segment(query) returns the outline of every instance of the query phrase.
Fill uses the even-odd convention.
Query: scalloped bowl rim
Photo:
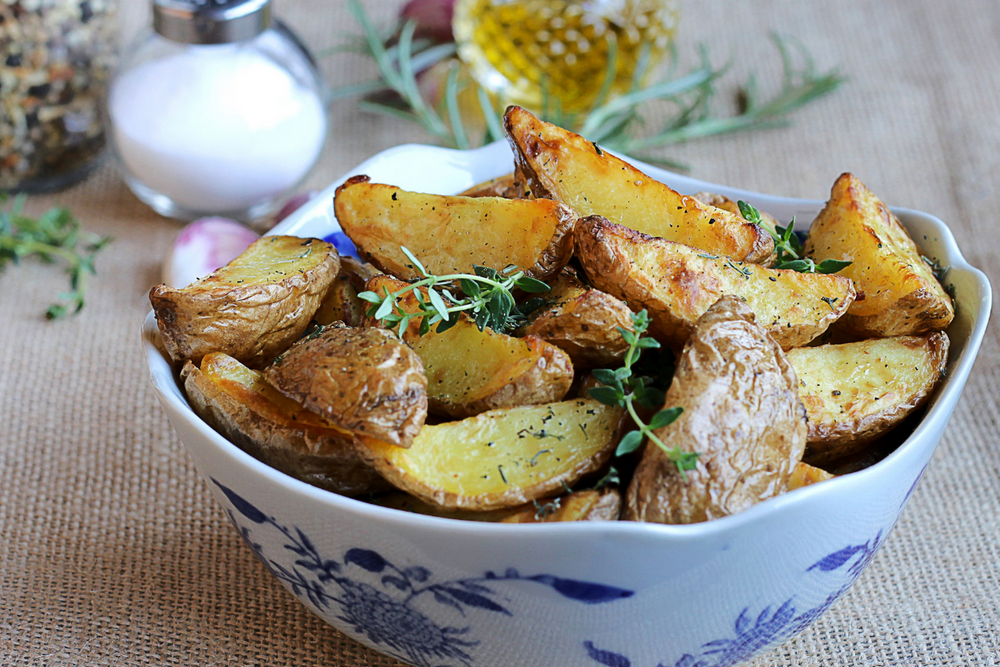
[[[249,468],[291,491],[333,508],[389,524],[396,524],[475,535],[537,535],[543,525],[546,536],[583,533],[605,536],[621,535],[654,537],[686,542],[733,531],[758,522],[810,498],[847,492],[854,486],[867,485],[875,478],[921,454],[920,445],[935,422],[948,419],[964,387],[979,350],[989,319],[992,297],[991,286],[985,274],[966,261],[949,227],[940,219],[930,214],[906,208],[890,207],[899,217],[922,218],[938,230],[949,267],[972,274],[980,293],[972,329],[964,349],[941,386],[932,398],[932,404],[909,436],[887,457],[868,468],[771,498],[740,512],[711,521],[684,525],[667,525],[627,521],[605,522],[563,522],[539,524],[509,524],[469,521],[423,515],[380,506],[324,490],[291,477],[252,457],[209,426],[194,413],[185,399],[168,358],[158,344],[159,333],[152,310],[148,314],[142,327],[143,343],[149,364],[151,381],[160,398],[214,445],[244,467]],[[491,158],[505,142],[495,142],[480,148],[466,151],[416,144],[404,144],[376,154],[333,183],[268,233],[294,235],[321,206],[329,219],[333,215],[332,200],[336,188],[352,175],[365,173],[374,162],[399,158],[408,154],[426,155],[430,152],[442,153],[468,163]],[[632,164],[683,192],[712,191],[734,198],[742,198],[762,208],[775,205],[815,208],[824,206],[824,201],[773,196],[719,185],[668,172],[629,157]],[[933,451],[938,442],[924,442]]]

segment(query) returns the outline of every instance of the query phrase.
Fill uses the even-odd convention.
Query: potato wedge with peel
[[[519,177],[516,173],[511,173],[478,184],[460,193],[460,196],[475,197],[500,197],[508,199],[524,199],[529,198],[529,193],[523,178]]]
[[[491,197],[444,196],[407,192],[394,186],[370,183],[364,175],[350,179],[337,189],[334,203],[336,216],[344,231],[357,246],[359,255],[383,271],[403,280],[414,280],[422,276],[399,247],[406,246],[432,274],[472,273],[475,264],[500,270],[512,264],[541,280],[556,274],[572,257],[573,231],[576,218],[568,208],[550,200],[520,200]]]
[[[339,274],[328,289],[313,319],[317,323],[324,326],[339,321],[353,327],[360,326],[367,308],[364,302],[358,298],[358,292],[364,289],[365,282],[379,273],[372,266],[350,257],[343,257]]]
[[[812,224],[804,250],[817,263],[828,258],[853,262],[840,274],[852,279],[865,298],[854,303],[838,325],[857,335],[881,337],[899,335],[914,335],[946,328],[954,318],[954,308],[951,299],[921,256],[920,250],[888,207],[852,174],[846,173],[839,177],[832,189],[830,200]]]
[[[756,320],[785,349],[804,345],[820,335],[849,308],[856,295],[850,280],[839,275],[826,275],[771,269],[718,256],[681,244],[648,236],[596,216],[579,220],[576,234],[577,254],[591,284],[627,302],[633,310],[646,309],[650,316],[652,334],[675,349],[681,347],[691,334],[699,317],[722,296],[730,295],[744,299],[756,316]]]
[[[325,328],[318,328],[277,358],[265,371],[265,379],[280,392],[338,427],[364,439],[378,439],[402,447],[409,446],[423,425],[427,414],[426,379],[420,359],[415,352],[389,332],[379,329],[353,329],[337,323]]]
[[[696,469],[687,471],[685,480],[667,454],[653,443],[647,443],[627,493],[626,519],[671,524],[699,523],[732,514],[787,491],[790,475],[802,456],[806,441],[806,414],[797,394],[797,378],[783,351],[755,320],[750,308],[736,297],[727,296],[716,301],[698,321],[678,361],[675,375],[666,395],[666,407],[683,407],[683,413],[671,424],[654,431],[663,442],[699,454]]]
[[[500,519],[500,523],[542,523],[576,521],[618,521],[621,509],[621,494],[617,489],[609,488],[602,491],[591,489],[578,491],[552,499],[539,501],[514,514]]]
[[[490,411],[461,421],[424,426],[410,448],[404,449],[380,442],[364,442],[358,451],[391,483],[427,502],[448,508],[486,510],[517,506],[547,496],[604,465],[617,446],[624,409],[604,405],[594,400],[577,399],[544,405],[519,407]]]
[[[149,295],[165,348],[174,361],[190,360],[197,364],[209,352],[223,352],[252,367],[264,366],[301,336],[319,307],[322,298],[339,271],[340,261],[334,245],[318,240],[287,236],[267,236],[256,241],[244,252],[224,267],[184,288],[176,289],[162,284],[153,288]]]
[[[574,378],[573,366],[568,355],[557,347],[534,336],[515,338],[487,328],[481,331],[470,318],[462,316],[457,324],[439,334],[434,326],[421,337],[417,321],[412,321],[402,338],[420,356],[427,379],[428,406],[432,413],[461,418],[498,408],[547,403],[561,400],[569,390]],[[382,295],[386,289],[391,294],[406,288],[409,284],[381,274],[370,280],[365,289]],[[397,301],[398,312],[419,313],[420,305],[414,293],[410,290]],[[377,323],[369,319],[366,324],[374,327]]]
[[[632,330],[631,312],[626,303],[602,291],[585,286],[570,271],[564,271],[550,286],[550,291],[541,295],[549,304],[532,314],[528,323],[518,331],[518,335],[535,336],[558,347],[567,353],[575,365],[588,367],[610,365],[622,361],[628,346],[617,327]]]
[[[790,491],[831,479],[836,476],[819,468],[799,461],[795,466],[790,477],[788,485],[788,491]]]
[[[645,234],[687,244],[712,253],[754,263],[766,260],[774,250],[774,243],[767,231],[728,211],[704,204],[691,196],[682,195],[576,134],[541,120],[520,107],[510,106],[504,117],[505,132],[514,154],[518,172],[522,174],[534,196],[550,198],[565,204],[580,217],[597,215]]]
[[[192,409],[211,426],[254,457],[286,474],[324,489],[351,496],[375,492],[387,488],[385,480],[358,456],[352,435],[312,413],[280,393],[265,381],[261,372],[250,369],[233,358],[221,353],[208,353],[202,360],[200,368],[188,361],[180,374]]]
[[[855,453],[889,430],[926,402],[944,372],[947,363],[949,340],[945,332],[936,332],[922,337],[903,336],[841,344],[801,348],[789,351],[787,355],[800,381],[799,394],[809,417],[807,460],[813,464],[822,464]]]
[[[534,512],[534,506],[530,504],[521,506],[484,511],[445,508],[419,499],[408,493],[400,491],[396,491],[375,497],[367,502],[376,505],[422,515],[461,520],[481,522],[498,522],[508,517],[530,509]]]

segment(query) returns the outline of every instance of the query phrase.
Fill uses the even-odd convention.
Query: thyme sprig
[[[737,89],[738,113],[725,118],[712,114],[717,82],[728,72],[729,65],[713,66],[706,46],[699,47],[700,63],[687,73],[679,73],[677,53],[672,49],[665,79],[645,84],[652,62],[653,43],[644,44],[629,88],[619,95],[611,94],[619,65],[617,44],[609,38],[607,65],[600,90],[588,110],[570,113],[564,110],[558,97],[550,93],[545,78],[541,83],[541,108],[531,109],[543,119],[575,131],[606,148],[683,170],[687,166],[652,152],[694,139],[729,133],[787,126],[789,114],[838,88],[846,79],[835,69],[819,72],[806,48],[795,39],[773,33],[770,37],[780,55],[783,71],[781,88],[768,99],[759,99],[754,75]],[[336,88],[332,93],[333,100],[362,96],[359,108],[417,123],[440,143],[453,148],[467,148],[474,145],[459,110],[458,95],[465,87],[473,86],[485,126],[484,143],[504,139],[497,100],[470,77],[461,76],[455,43],[413,38],[417,26],[414,20],[380,33],[357,0],[348,0],[348,7],[364,34],[350,38],[328,52],[353,52],[372,57],[378,69],[377,78]],[[452,59],[441,102],[436,106],[422,97],[415,76],[431,65]],[[663,105],[668,116],[660,129],[648,133],[644,109],[651,104]]]
[[[760,212],[746,201],[738,200],[738,206],[742,216],[748,221],[759,225],[770,233],[774,241],[776,250],[776,260],[773,268],[793,270],[802,273],[834,274],[852,264],[852,262],[832,259],[826,259],[817,264],[810,258],[804,257],[802,243],[799,237],[794,231],[795,219],[792,219],[787,227],[775,226],[776,232],[771,231],[767,226],[762,224]]]
[[[663,408],[665,393],[652,385],[652,378],[645,376],[633,376],[633,365],[638,361],[643,350],[659,348],[660,344],[654,339],[644,335],[649,325],[647,310],[632,314],[633,330],[616,327],[629,346],[622,367],[614,370],[606,369],[596,369],[592,371],[593,377],[604,386],[588,389],[589,396],[607,405],[625,407],[638,429],[627,433],[620,441],[616,451],[616,457],[636,451],[646,438],[664,451],[675,465],[683,478],[687,479],[685,471],[695,469],[699,453],[682,451],[679,447],[669,447],[653,432],[673,423],[683,412],[683,407]],[[636,411],[636,404],[650,410],[657,410],[647,424]]]
[[[410,250],[401,245],[401,250],[412,263],[412,267],[419,272],[422,278],[393,293],[384,286],[382,295],[372,291],[359,292],[359,298],[371,304],[366,313],[390,329],[396,329],[401,339],[413,320],[419,321],[418,331],[421,336],[429,332],[431,327],[436,324],[438,334],[456,325],[463,311],[471,317],[481,331],[488,327],[503,334],[522,323],[525,312],[532,304],[518,308],[511,291],[519,289],[527,293],[542,293],[550,290],[546,283],[531,277],[511,265],[499,271],[489,267],[474,265],[474,274],[458,273],[437,276],[430,273]],[[399,299],[412,291],[420,307],[414,312],[409,312],[400,306]],[[463,296],[459,297],[455,294],[456,286]]]
[[[70,281],[70,291],[58,295],[59,301],[49,306],[45,313],[47,319],[52,320],[60,318],[70,313],[77,313],[84,307],[89,275],[96,274],[94,260],[97,253],[111,241],[110,237],[96,235],[83,231],[79,222],[67,208],[52,208],[34,219],[23,212],[25,196],[16,196],[8,207],[8,195],[0,194],[0,233],[0,271],[10,264],[19,264],[22,259],[34,256],[46,264],[62,260]]]

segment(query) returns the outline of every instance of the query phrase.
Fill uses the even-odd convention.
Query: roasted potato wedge
[[[428,406],[432,413],[461,418],[498,408],[547,403],[561,400],[569,390],[574,378],[573,367],[568,354],[535,336],[516,338],[488,329],[480,330],[470,318],[462,316],[457,324],[438,334],[435,326],[423,336],[419,335],[417,321],[412,322],[402,338],[420,356],[427,379]],[[365,289],[381,294],[385,288],[391,293],[404,289],[408,284],[381,274],[370,281]],[[401,297],[396,304],[401,311],[417,313],[421,306],[412,290]],[[375,325],[370,319],[366,324]]]
[[[806,414],[798,396],[796,375],[781,348],[756,321],[750,308],[736,297],[728,296],[719,299],[698,321],[678,361],[676,371],[664,405],[684,409],[675,422],[654,432],[662,441],[699,455],[696,469],[687,471],[685,480],[667,454],[657,446],[647,443],[627,494],[626,517],[633,520],[675,524],[703,522],[738,512],[759,502],[785,492],[794,466],[801,460],[806,441]]]
[[[365,283],[379,272],[368,264],[351,257],[342,257],[340,271],[328,290],[313,318],[316,323],[324,326],[339,321],[353,327],[360,326],[367,308],[364,302],[358,298],[358,292],[364,289]]]
[[[739,261],[758,262],[766,260],[774,250],[774,243],[767,231],[730,212],[702,203],[693,197],[682,195],[576,134],[541,120],[519,107],[508,107],[504,120],[506,135],[514,153],[516,165],[534,196],[550,198],[567,205],[580,217],[599,215],[645,234],[683,243]]]
[[[474,197],[500,197],[508,199],[527,199],[529,195],[524,179],[519,177],[515,172],[478,184],[460,193],[461,196]]]
[[[575,365],[589,367],[609,365],[620,362],[629,348],[617,327],[632,330],[631,312],[626,303],[605,292],[586,286],[568,271],[564,271],[551,285],[551,290],[542,296],[551,303],[533,313],[529,322],[518,331],[519,335],[535,336],[558,347],[567,353]]]
[[[267,236],[256,241],[243,253],[224,267],[184,288],[176,289],[163,284],[154,287],[149,295],[165,348],[174,361],[190,360],[196,364],[209,352],[223,352],[252,367],[263,367],[302,335],[318,308],[322,298],[339,271],[340,261],[334,245],[318,240],[287,236]]]
[[[700,316],[722,295],[733,295],[746,301],[760,323],[784,349],[806,344],[821,334],[846,311],[856,296],[850,280],[841,276],[800,273],[789,270],[777,270],[716,256],[685,245],[645,235],[597,216],[579,220],[576,235],[577,255],[592,285],[626,301],[633,310],[648,309],[653,335],[676,349],[685,343]]]
[[[338,323],[315,331],[277,358],[265,371],[265,379],[283,394],[342,429],[364,439],[372,438],[403,447],[409,446],[425,422],[427,411],[427,382],[419,356],[390,332],[379,329],[353,329]]]
[[[357,246],[359,254],[383,271],[403,280],[415,280],[422,276],[399,247],[406,246],[432,274],[471,273],[475,264],[499,269],[513,264],[542,281],[554,275],[569,261],[573,252],[573,230],[576,218],[568,208],[550,200],[519,200],[490,197],[441,196],[408,192],[393,186],[369,183],[366,176],[355,176],[338,188],[334,203],[337,218],[345,232]]]
[[[839,177],[832,189],[830,200],[812,224],[804,250],[816,262],[828,259],[846,260],[853,262],[840,273],[853,280],[858,290],[864,293],[864,299],[854,302],[838,325],[858,335],[883,337],[898,335],[914,335],[946,328],[954,318],[954,308],[951,299],[936,278],[930,266],[922,259],[920,251],[896,217],[883,202],[852,174],[846,173]]]
[[[799,461],[795,466],[790,477],[788,485],[788,491],[790,491],[834,478],[836,476],[819,468]]]
[[[621,509],[621,494],[617,489],[609,488],[602,491],[592,489],[579,491],[547,501],[542,500],[518,512],[500,519],[501,523],[537,523],[579,521],[614,521],[618,519]]]
[[[188,361],[180,374],[192,409],[208,424],[253,456],[284,473],[311,484],[341,494],[353,496],[380,491],[389,487],[386,481],[358,456],[352,435],[312,413],[280,393],[265,381],[262,373],[251,369],[224,353],[208,353],[202,360],[200,368]]]
[[[742,215],[736,202],[720,194],[708,192],[699,192],[691,195],[701,203],[724,210],[742,218]],[[771,215],[763,211],[759,211],[761,220],[761,226],[772,233],[777,233],[778,220]]]
[[[483,510],[517,506],[547,496],[604,465],[616,448],[624,411],[592,400],[577,399],[550,404],[494,410],[461,421],[425,426],[408,450],[380,442],[362,442],[361,454],[392,484],[430,503],[449,508]]]
[[[945,332],[936,332],[922,337],[904,336],[833,345],[801,348],[789,351],[788,356],[800,382],[799,394],[809,417],[807,460],[813,464],[822,464],[855,453],[889,430],[926,402],[943,373],[947,363],[949,340]]]

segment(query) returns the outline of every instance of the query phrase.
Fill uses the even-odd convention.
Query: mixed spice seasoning
[[[101,120],[101,105],[116,57],[118,40],[117,27],[117,0],[0,0],[0,190],[43,190],[64,187],[85,175],[103,149],[105,141]]]

